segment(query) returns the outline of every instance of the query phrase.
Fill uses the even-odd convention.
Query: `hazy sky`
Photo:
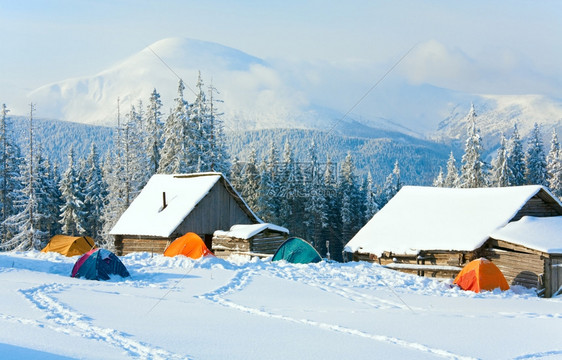
[[[0,103],[18,103],[26,93],[42,85],[69,78],[95,74],[163,38],[181,36],[220,43],[273,62],[280,61],[300,67],[330,64],[330,69],[368,68],[377,69],[365,76],[365,84],[371,83],[411,48],[416,47],[395,71],[413,83],[427,83],[467,92],[490,93],[541,94],[562,97],[562,1],[417,1],[378,1],[374,0],[322,1],[285,0],[281,1],[197,1],[175,0],[146,1],[140,0],[0,0]]]

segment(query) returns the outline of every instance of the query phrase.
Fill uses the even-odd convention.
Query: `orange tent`
[[[166,249],[163,256],[173,257],[179,255],[183,255],[191,258],[196,259],[209,255],[213,256],[212,252],[208,249],[202,239],[195,233],[189,232],[173,241]]]
[[[489,260],[484,258],[480,258],[472,261],[465,266],[457,276],[454,281],[454,284],[456,284],[464,290],[470,290],[478,293],[483,290],[487,290],[490,291],[496,288],[499,288],[503,291],[508,290],[509,286],[504,276],[497,266]]]
[[[88,236],[77,236],[55,235],[51,239],[47,245],[40,251],[44,253],[51,252],[57,252],[68,257],[84,254],[93,248],[95,248],[95,244],[94,239]]]

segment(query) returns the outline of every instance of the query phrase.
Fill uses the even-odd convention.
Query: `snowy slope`
[[[562,299],[538,299],[532,292],[517,287],[504,293],[496,292],[472,293],[453,288],[446,282],[399,273],[366,263],[294,265],[237,259],[232,262],[212,258],[196,261],[183,258],[167,258],[146,253],[131,254],[122,258],[132,275],[132,279],[103,282],[75,279],[68,276],[76,258],[65,258],[57,254],[28,253],[0,253],[0,349],[4,358],[79,359],[344,359],[444,359],[553,359],[562,357],[559,328],[562,317]]]
[[[535,122],[543,123],[545,132],[562,125],[562,100],[533,95],[487,95],[463,93],[425,83],[413,84],[407,80],[398,71],[374,88],[368,90],[387,69],[360,63],[350,69],[329,65],[329,58],[322,64],[293,64],[274,59],[267,62],[244,52],[215,43],[183,38],[167,38],[154,43],[112,67],[92,76],[70,79],[43,86],[29,94],[29,100],[34,102],[41,116],[89,124],[115,125],[117,121],[117,99],[120,99],[122,116],[140,99],[146,101],[154,87],[159,91],[166,111],[176,96],[178,77],[182,77],[189,87],[194,88],[199,70],[208,86],[211,81],[220,92],[220,106],[227,130],[245,130],[275,128],[291,128],[345,131],[355,129],[358,123],[371,128],[440,140],[463,139],[466,127],[463,121],[471,104],[475,104],[479,119],[479,125],[488,149],[495,147],[500,133],[511,131],[514,122],[519,122],[521,134],[524,138]],[[194,98],[191,91],[186,89],[185,95],[189,102]]]
[[[185,95],[189,102],[195,97],[193,93],[199,70],[206,85],[212,83],[220,92],[220,110],[224,112],[227,127],[241,129],[237,125],[242,121],[244,128],[282,127],[286,125],[294,127],[305,127],[307,115],[303,113],[301,95],[288,88],[277,71],[262,60],[232,48],[213,43],[183,38],[167,38],[154,43],[111,68],[92,76],[66,80],[44,86],[32,92],[29,96],[45,116],[82,123],[106,125],[115,125],[117,121],[117,99],[120,99],[122,116],[128,111],[131,104],[137,104],[138,99],[147,100],[151,92],[155,87],[160,93],[166,112],[177,94],[178,76],[182,78],[189,88],[185,90]]]

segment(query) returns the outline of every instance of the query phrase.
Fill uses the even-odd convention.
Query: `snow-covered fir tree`
[[[68,166],[62,177],[60,188],[63,200],[63,205],[60,210],[60,218],[59,222],[62,226],[62,232],[67,235],[81,235],[85,234],[84,220],[86,216],[84,210],[83,195],[80,191],[78,180],[78,172],[76,168],[74,151],[71,147],[68,158]]]
[[[435,187],[446,187],[444,186],[445,182],[445,175],[444,175],[442,167],[440,167],[439,170],[439,172],[437,176],[434,180],[432,184]]]
[[[330,244],[318,243],[317,247],[321,255],[323,255],[327,258],[331,258],[333,254],[337,259],[338,253],[338,249],[342,248],[339,244],[344,241],[341,235],[341,230],[340,201],[338,200],[337,185],[337,178],[336,165],[328,154],[327,156],[324,174],[324,191],[327,225],[322,231],[322,237]],[[324,247],[325,251],[322,251]]]
[[[194,137],[192,125],[190,121],[190,110],[187,102],[184,97],[184,91],[185,87],[182,80],[179,81],[177,98],[174,101],[174,106],[164,125],[163,138],[163,144],[160,155],[160,161],[158,173],[168,174],[181,173],[191,173],[196,171],[197,163],[194,159],[198,159],[198,151],[192,141]]]
[[[496,157],[492,163],[491,180],[491,184],[496,187],[504,187],[509,186],[510,173],[507,160],[507,141],[504,135],[502,134],[500,142],[500,147],[498,148]]]
[[[292,150],[289,142],[287,141],[284,146],[283,157],[277,174],[278,178],[277,180],[279,189],[277,196],[279,201],[278,208],[279,219],[284,227],[292,228],[290,222],[292,217],[297,216],[296,201],[298,193],[298,187],[297,182],[299,177]]]
[[[365,204],[364,223],[368,222],[379,210],[379,206],[377,202],[376,195],[376,188],[372,176],[370,169],[368,172],[365,189]]]
[[[59,188],[60,176],[55,166],[53,166],[47,157],[42,155],[43,151],[39,151],[37,157],[37,167],[36,171],[41,191],[36,192],[38,201],[38,206],[37,211],[44,215],[38,225],[41,230],[46,232],[48,238],[61,233],[61,227],[59,223],[59,212],[62,205],[62,195]]]
[[[103,223],[102,232],[101,246],[108,249],[112,250],[114,246],[114,238],[109,233],[126,209],[124,189],[122,185],[120,163],[117,157],[107,154],[103,162],[102,169],[102,176],[107,190],[107,194],[104,199],[101,219]]]
[[[279,223],[279,187],[277,170],[278,172],[278,158],[277,149],[273,140],[270,144],[268,151],[267,158],[263,159],[262,163],[260,166],[260,174],[259,195],[257,209],[258,215],[268,222]],[[234,163],[231,172],[235,171]]]
[[[517,124],[514,124],[514,128],[513,133],[510,139],[509,144],[507,151],[507,165],[509,169],[509,186],[516,186],[525,185],[526,182],[525,177],[525,156],[521,140],[518,129]]]
[[[222,115],[217,108],[216,103],[221,101],[215,98],[215,93],[218,93],[217,89],[212,86],[212,83],[209,87],[208,108],[209,113],[208,120],[211,136],[209,140],[211,147],[211,163],[210,170],[223,173],[225,176],[229,176],[230,172],[230,157],[228,153],[228,149],[224,131],[224,125],[220,115]]]
[[[467,134],[468,136],[465,145],[465,152],[462,158],[462,162],[460,180],[460,187],[467,188],[477,188],[487,186],[486,175],[487,166],[482,158],[483,150],[482,143],[478,128],[476,126],[476,119],[477,115],[472,103],[467,119]]]
[[[459,183],[459,176],[458,169],[456,164],[456,160],[454,156],[452,151],[451,151],[447,164],[447,172],[446,177],[445,177],[443,186],[446,187],[450,188],[454,188],[458,187]]]
[[[401,189],[402,185],[400,172],[400,168],[398,160],[396,160],[393,170],[387,177],[383,186],[379,190],[377,197],[379,199],[380,207],[384,207],[394,196]]]
[[[328,226],[327,219],[322,175],[318,161],[317,149],[316,142],[313,140],[308,152],[309,154],[308,164],[304,178],[303,188],[304,190],[302,195],[308,197],[304,202],[304,217],[303,222],[305,226],[305,238],[310,239],[314,247],[323,249],[326,244],[321,244],[322,240],[321,234],[322,228]]]
[[[260,182],[258,169],[257,162],[257,157],[255,148],[252,148],[248,160],[245,165],[242,176],[241,185],[241,192],[244,199],[251,209],[255,209],[257,207],[259,200],[259,195],[258,191]]]
[[[239,192],[241,192],[242,188],[242,178],[243,164],[242,164],[237,156],[235,156],[233,160],[229,178],[230,182],[235,189]]]
[[[4,103],[0,108],[0,198],[1,204],[0,209],[1,213],[0,224],[0,244],[5,243],[12,234],[8,232],[8,228],[5,223],[6,219],[16,213],[16,209],[14,205],[15,198],[17,191],[22,188],[20,171],[22,160],[21,152],[15,141],[9,126],[8,113],[9,111]]]
[[[542,141],[539,127],[537,123],[535,123],[529,139],[525,159],[525,176],[527,184],[541,185],[546,186],[547,184],[547,167],[546,158]]]
[[[351,154],[349,151],[341,167],[340,176],[338,187],[338,193],[341,200],[340,212],[341,222],[341,240],[338,247],[335,247],[336,252],[334,256],[338,255],[337,260],[344,246],[360,228],[363,222],[363,214],[360,210],[362,206],[358,183],[355,171],[355,166]]]
[[[199,71],[196,87],[196,96],[194,102],[192,103],[190,117],[191,132],[190,133],[192,137],[191,141],[194,145],[193,162],[197,164],[196,171],[201,172],[207,172],[212,170],[213,160],[213,151],[211,141],[214,135],[207,102],[203,80]]]
[[[103,214],[104,200],[107,195],[106,183],[103,180],[102,170],[98,153],[95,144],[92,143],[88,157],[85,162],[85,170],[84,207],[84,211],[87,215],[84,220],[84,226],[87,234],[96,238],[101,238],[103,226],[102,217]]]
[[[34,128],[33,119],[34,105],[30,104],[29,130],[28,137],[28,150],[20,172],[20,182],[23,186],[15,194],[15,213],[6,219],[5,224],[9,228],[8,232],[12,235],[2,245],[2,250],[22,250],[41,249],[46,243],[48,239],[48,233],[40,228],[42,223],[43,225],[46,215],[40,211],[41,206],[39,203],[43,198],[44,191],[37,172],[37,165],[40,161],[38,149],[36,147],[34,136]]]
[[[550,144],[550,149],[546,159],[547,165],[547,176],[548,186],[553,193],[560,198],[562,198],[562,154],[560,145],[556,130],[554,128]]]
[[[146,123],[145,130],[146,136],[144,139],[144,151],[146,155],[147,165],[146,173],[149,177],[155,174],[158,170],[160,159],[160,153],[162,146],[162,136],[163,128],[161,107],[162,109],[162,103],[160,99],[160,95],[154,88],[151,94],[146,111]]]

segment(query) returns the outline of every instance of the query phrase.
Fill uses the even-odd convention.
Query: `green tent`
[[[272,259],[274,261],[284,260],[290,263],[300,264],[315,263],[322,261],[320,254],[307,242],[299,238],[293,237],[286,240],[277,250]]]

